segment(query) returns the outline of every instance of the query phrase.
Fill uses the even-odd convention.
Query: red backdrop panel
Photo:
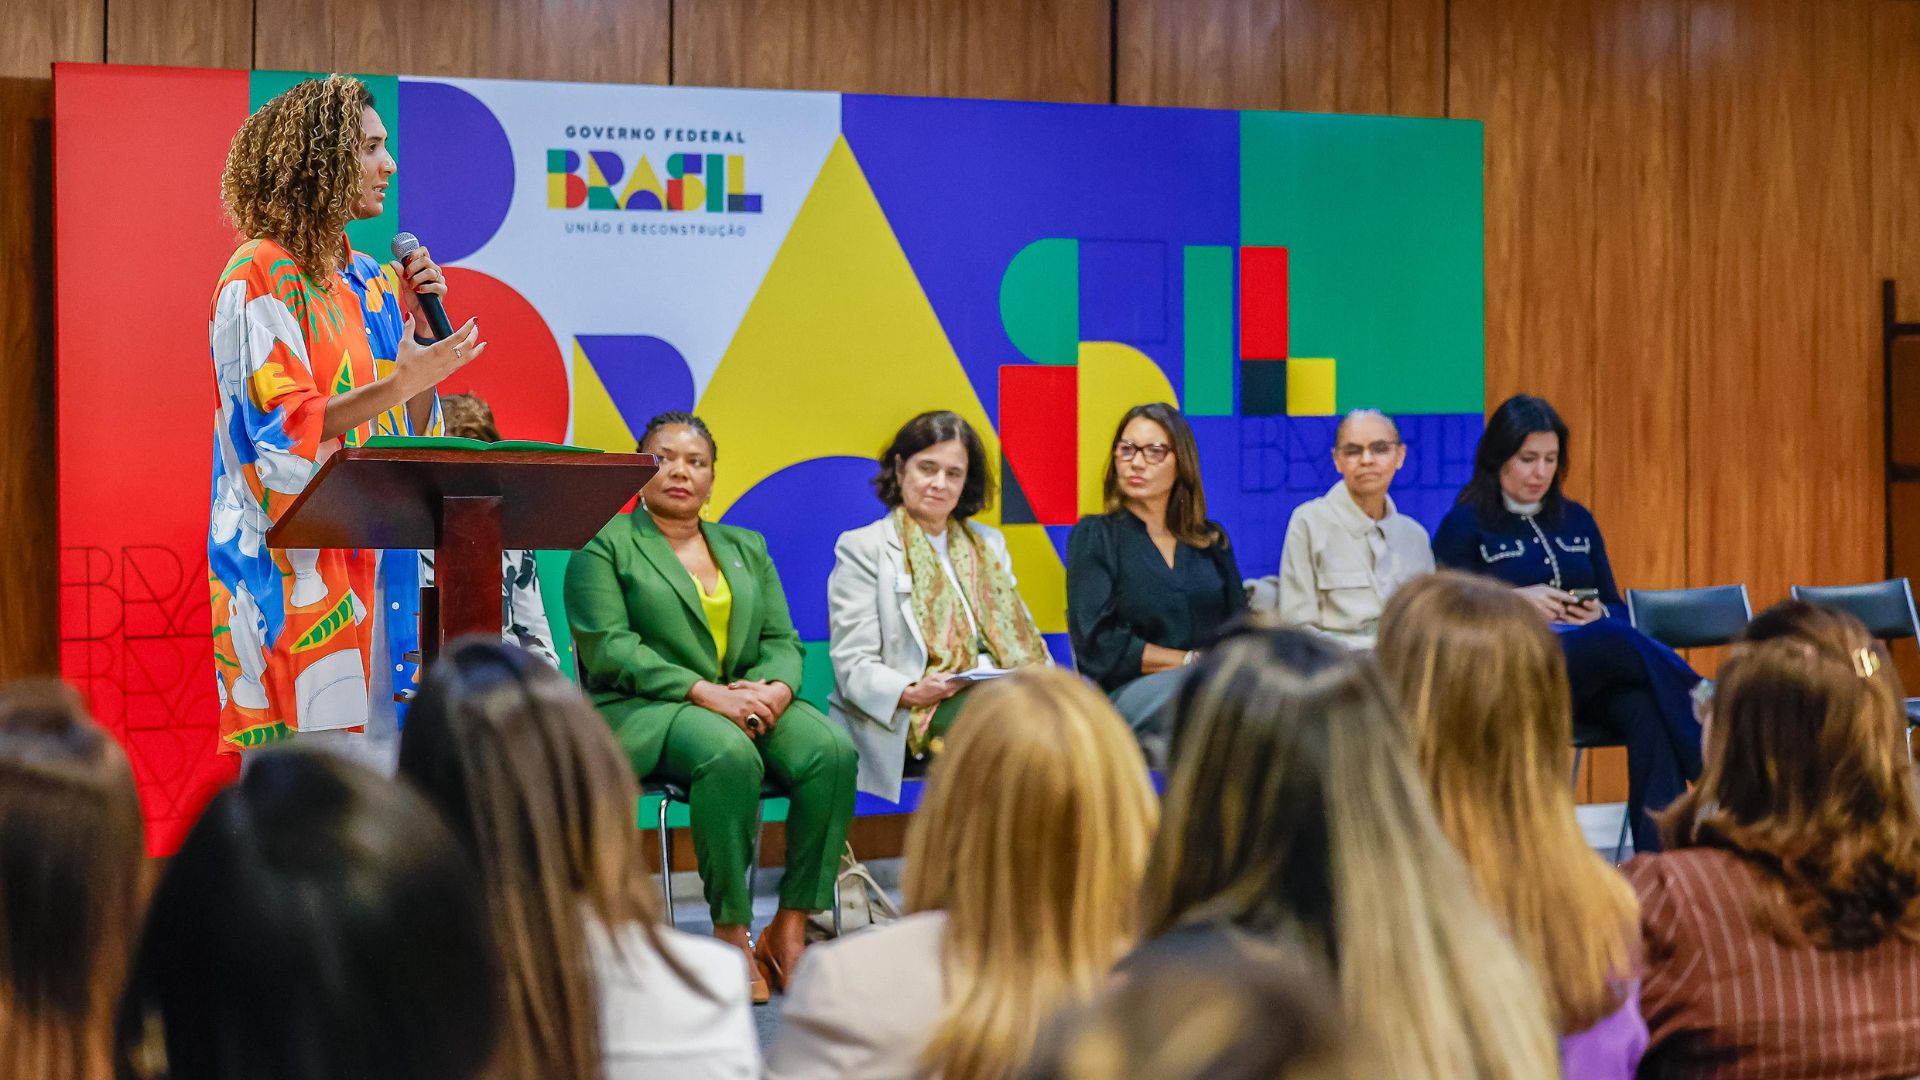
[[[554,336],[537,310],[513,288],[480,271],[458,267],[443,267],[452,299],[448,316],[456,328],[470,318],[479,318],[481,335],[487,346],[485,353],[442,383],[442,394],[476,393],[491,405],[499,429],[511,438],[559,442],[566,437],[570,400],[568,373]]]
[[[1242,247],[1241,252],[1241,358],[1252,360],[1283,360],[1289,358],[1288,285],[1288,251],[1282,247]]]
[[[148,850],[159,855],[173,851],[208,797],[235,774],[235,759],[216,754],[215,702],[206,561],[213,399],[207,352],[211,290],[237,240],[221,213],[218,182],[230,138],[248,113],[248,75],[243,72],[58,64],[55,73],[54,145],[61,565],[62,673],[87,695],[97,718],[128,747],[148,824]],[[127,251],[168,253],[161,264],[125,261]],[[204,477],[199,485],[180,485],[182,475]]]
[[[1078,520],[1077,456],[1078,440],[1077,366],[1023,364],[1000,367],[999,404],[1000,436],[1005,457],[1040,525],[1071,525]]]

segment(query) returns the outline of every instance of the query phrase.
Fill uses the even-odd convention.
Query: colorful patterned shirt
[[[373,550],[283,550],[266,547],[265,535],[332,452],[379,434],[415,435],[404,403],[338,439],[321,440],[327,399],[392,372],[405,317],[394,272],[361,252],[324,287],[310,280],[280,245],[260,238],[243,244],[229,261],[213,300],[210,339],[217,389],[209,553],[216,670],[220,703],[220,750],[228,754],[281,739],[293,732],[356,728],[391,701],[372,701],[369,689],[374,663],[390,664],[392,686],[410,685],[418,676],[404,656],[418,645],[418,560],[411,551],[388,558]],[[439,434],[441,419],[436,395],[428,430],[418,434]]]

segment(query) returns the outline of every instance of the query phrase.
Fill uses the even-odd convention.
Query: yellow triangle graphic
[[[636,443],[636,438],[615,405],[584,352],[576,341],[573,347],[573,444],[614,452],[632,452]]]
[[[758,482],[801,461],[833,456],[876,457],[904,421],[928,409],[950,409],[965,417],[980,435],[997,471],[999,459],[998,437],[845,139],[838,138],[699,403],[699,411],[727,449],[712,495],[712,512],[718,517]],[[1043,630],[1062,626],[1064,614],[1041,610],[1058,606],[1063,570],[1052,546],[1022,537],[1015,570]],[[998,524],[997,504],[979,519]]]

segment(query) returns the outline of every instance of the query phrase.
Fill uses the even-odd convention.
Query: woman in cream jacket
[[[975,668],[1007,669],[1048,663],[1046,647],[1030,613],[1017,594],[1004,538],[998,531],[968,520],[991,501],[992,482],[983,445],[966,421],[952,412],[929,412],[908,421],[883,455],[874,487],[889,513],[878,521],[840,535],[829,583],[830,651],[836,680],[829,713],[845,725],[859,753],[857,788],[896,801],[909,758],[923,762],[937,754],[969,683],[951,676]]]

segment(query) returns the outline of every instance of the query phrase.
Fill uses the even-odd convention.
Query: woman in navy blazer
[[[1629,764],[1628,814],[1636,852],[1659,850],[1658,832],[1645,810],[1665,808],[1701,770],[1700,731],[1689,694],[1701,678],[1673,651],[1630,626],[1598,526],[1588,509],[1561,494],[1568,428],[1547,401],[1521,394],[1504,402],[1490,418],[1477,449],[1473,477],[1435,533],[1433,548],[1437,565],[1494,577],[1517,589],[1556,630],[1567,657],[1577,723],[1603,729],[1627,744]]]

